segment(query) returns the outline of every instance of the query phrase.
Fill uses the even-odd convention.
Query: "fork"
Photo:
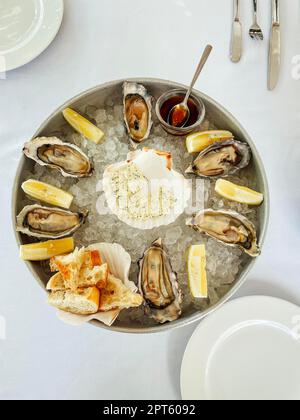
[[[254,22],[249,31],[249,34],[252,39],[259,40],[263,40],[264,38],[263,33],[261,28],[258,24],[257,12],[258,8],[257,4],[257,0],[253,0],[254,14]]]

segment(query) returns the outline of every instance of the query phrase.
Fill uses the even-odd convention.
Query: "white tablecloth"
[[[64,325],[56,318],[53,310],[45,304],[45,294],[38,286],[18,256],[18,251],[11,226],[11,198],[12,184],[24,141],[30,138],[42,121],[63,102],[85,89],[109,80],[131,77],[157,77],[188,83],[203,47],[208,41],[214,45],[214,54],[196,86],[220,102],[238,118],[252,136],[263,158],[270,184],[272,210],[270,227],[263,253],[239,295],[264,294],[281,297],[300,305],[300,234],[300,181],[299,174],[300,152],[300,81],[292,77],[292,58],[300,53],[299,4],[297,0],[282,0],[283,60],[281,79],[277,89],[272,94],[266,90],[267,76],[268,38],[270,23],[270,0],[261,1],[261,19],[266,38],[264,43],[256,43],[245,37],[245,52],[241,64],[233,65],[228,58],[232,9],[230,0],[65,0],[65,15],[61,31],[51,46],[37,59],[24,67],[9,73],[6,80],[0,80],[0,198],[1,202],[0,245],[1,282],[0,303],[0,315],[6,319],[6,340],[0,339],[0,398],[27,398],[164,399],[180,398],[179,380],[181,359],[187,342],[196,325],[164,334],[143,336],[120,335],[85,326],[78,329]],[[251,22],[251,0],[243,1],[242,10],[245,34]]]

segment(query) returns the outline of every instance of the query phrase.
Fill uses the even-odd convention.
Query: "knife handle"
[[[280,13],[279,0],[272,0],[272,17],[273,23],[278,24],[280,24]]]
[[[240,11],[240,5],[239,0],[235,0],[235,19],[237,20],[239,19]]]

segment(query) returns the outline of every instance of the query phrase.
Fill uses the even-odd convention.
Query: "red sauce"
[[[165,101],[161,107],[160,111],[161,115],[164,120],[164,121],[168,123],[168,119],[170,112],[174,106],[175,106],[183,102],[184,98],[184,97],[183,93],[182,95],[177,95],[168,99],[169,100]],[[186,124],[185,123],[185,127],[188,127],[193,125],[198,121],[200,112],[196,103],[190,98],[188,102],[188,106],[190,111],[190,116]],[[182,119],[182,116],[177,114],[181,114],[180,110],[178,113],[177,111],[175,116],[177,120],[181,117]],[[174,119],[174,114],[173,117]]]
[[[177,108],[175,107],[171,113],[169,119],[170,120],[170,124],[174,126],[175,127],[182,127],[185,125],[188,115],[188,110],[181,106]]]

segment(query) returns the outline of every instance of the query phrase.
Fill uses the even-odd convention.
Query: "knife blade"
[[[268,89],[273,91],[277,85],[279,79],[281,62],[281,32],[279,16],[279,0],[273,0],[273,22],[271,32],[270,42],[269,57],[269,66]]]
[[[239,12],[239,0],[235,0],[235,17],[233,23],[232,29],[231,50],[230,54],[231,56],[231,61],[235,63],[239,62],[242,56],[242,25],[240,21]]]

